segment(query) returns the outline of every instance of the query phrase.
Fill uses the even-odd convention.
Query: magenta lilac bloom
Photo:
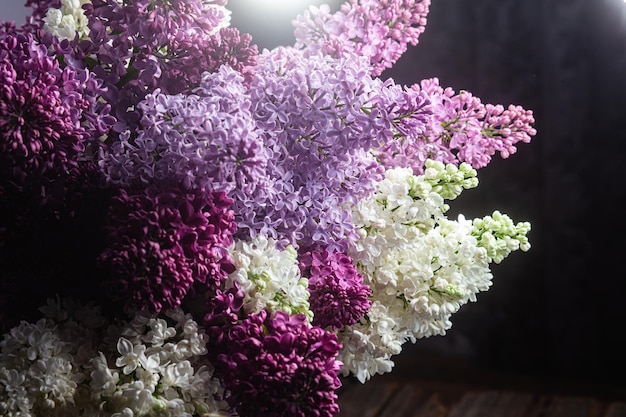
[[[40,194],[51,182],[77,166],[77,157],[84,149],[87,132],[81,124],[81,112],[89,107],[89,102],[81,93],[82,83],[76,70],[68,67],[61,69],[53,56],[49,56],[47,47],[30,34],[0,34],[0,121],[0,192],[10,184],[21,190],[25,187],[39,188]]]
[[[335,390],[342,385],[337,375],[341,365],[335,358],[341,346],[335,334],[308,324],[304,315],[290,316],[282,312],[277,312],[274,318],[270,318],[265,310],[231,326],[224,326],[219,346],[209,342],[209,355],[216,355],[212,361],[223,382],[227,395],[226,400],[234,412],[242,416],[275,417],[306,417],[310,416],[331,417],[339,411]]]
[[[240,33],[237,28],[222,28],[219,33],[209,39],[207,46],[202,51],[209,56],[207,57],[209,72],[215,72],[224,65],[232,68],[243,75],[246,83],[250,82],[254,75],[254,68],[257,62],[258,48],[255,44],[252,44],[252,35],[245,33]]]
[[[324,328],[335,330],[354,324],[360,320],[369,310],[371,302],[368,298],[371,293],[371,289],[363,283],[363,278],[356,268],[351,258],[343,253],[337,252],[331,253],[327,251],[320,252],[313,251],[303,253],[299,258],[303,276],[308,278],[310,295],[309,302],[314,315],[312,324]]]
[[[232,242],[235,225],[230,207],[231,201],[220,193],[213,194],[208,201],[204,194],[181,194],[175,189],[163,193],[152,187],[133,195],[122,189],[112,201],[109,213],[108,236],[108,248],[98,257],[99,264],[107,274],[105,285],[116,299],[128,299],[134,307],[157,312],[178,306],[194,284],[211,288],[218,287],[233,267],[226,249]]]

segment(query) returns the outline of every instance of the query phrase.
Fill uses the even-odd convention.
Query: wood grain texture
[[[442,383],[430,381],[403,380],[379,378],[363,384],[347,381],[340,391],[339,404],[342,410],[337,417],[626,417],[626,402],[613,399],[622,395],[626,400],[626,389],[615,391],[610,399],[600,396],[594,397],[595,391],[588,394],[563,395],[533,390],[529,387],[518,391],[498,389],[451,383]]]

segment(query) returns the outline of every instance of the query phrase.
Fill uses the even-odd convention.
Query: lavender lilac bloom
[[[109,183],[127,188],[142,188],[152,184],[202,190],[206,192],[219,191],[229,194],[236,190],[245,193],[254,193],[255,189],[264,186],[269,180],[264,178],[268,155],[262,144],[250,111],[251,101],[244,85],[243,75],[226,66],[214,73],[205,73],[199,88],[195,90],[195,94],[181,94],[171,95],[156,91],[138,104],[138,109],[142,112],[141,129],[137,131],[125,130],[118,140],[111,143],[110,149],[101,151],[100,164]]]
[[[295,44],[259,52],[250,35],[231,27],[227,0],[26,0],[33,11],[21,27],[6,21],[0,28],[0,304],[0,319],[9,326],[0,344],[0,412],[11,415],[174,416],[194,416],[217,412],[243,416],[332,416],[338,412],[339,375],[351,375],[364,382],[374,374],[390,372],[403,343],[447,331],[452,314],[491,285],[490,263],[499,263],[514,250],[528,251],[529,223],[516,223],[501,212],[471,220],[446,218],[447,201],[478,184],[476,169],[487,166],[494,154],[506,158],[535,135],[533,114],[521,107],[485,104],[468,92],[441,87],[436,77],[407,87],[379,78],[423,32],[431,0],[349,0],[334,14],[328,6],[312,7],[294,20]],[[14,308],[23,300],[26,307],[43,304],[50,292],[85,299],[75,302],[52,300],[41,308],[44,317]]]
[[[294,21],[296,40],[296,47],[305,49],[305,53],[315,54],[321,51],[325,55],[336,57],[354,54],[368,58],[371,75],[380,75],[384,69],[391,67],[406,50],[408,45],[417,45],[419,36],[424,31],[431,0],[414,1],[408,0],[350,0],[341,5],[340,10],[331,15],[329,6],[311,7]]]
[[[354,228],[351,223],[348,207],[372,192],[374,183],[381,178],[383,168],[370,150],[394,136],[393,124],[401,117],[408,119],[402,125],[422,131],[428,111],[425,98],[419,94],[404,101],[407,109],[401,109],[394,103],[399,93],[392,83],[373,78],[367,72],[364,59],[354,55],[336,58],[320,54],[305,56],[295,49],[279,48],[260,55],[255,78],[250,86],[253,115],[260,130],[260,135],[270,153],[268,168],[273,184],[266,194],[252,194],[238,193],[234,194],[236,211],[242,218],[238,225],[251,236],[261,233],[268,233],[273,237],[298,247],[327,247],[330,251],[345,250],[347,242],[355,239]]]

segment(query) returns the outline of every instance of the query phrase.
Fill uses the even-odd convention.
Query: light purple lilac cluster
[[[368,74],[366,59],[355,55],[335,58],[322,54],[304,54],[295,48],[277,48],[261,55],[250,90],[253,115],[268,153],[268,174],[273,184],[266,193],[248,194],[235,190],[235,210],[239,217],[240,235],[270,234],[273,238],[296,247],[327,248],[331,251],[345,251],[348,244],[356,239],[348,208],[371,193],[377,181],[381,179],[385,168],[372,150],[389,141],[394,141],[399,134],[417,134],[426,132],[432,111],[426,93],[394,84],[393,80],[383,81]]]
[[[312,7],[294,21],[297,48],[304,48],[306,54],[322,53],[336,58],[348,55],[358,55],[368,58],[371,75],[380,75],[386,68],[390,68],[406,50],[409,45],[417,45],[419,36],[424,32],[431,0],[414,1],[410,0],[351,0],[341,5],[340,11],[331,14],[329,6]]]
[[[332,250],[344,248],[347,241],[355,239],[347,207],[372,191],[373,183],[381,177],[382,168],[369,151],[378,141],[381,132],[388,130],[384,118],[375,111],[368,110],[381,87],[380,82],[370,78],[359,59],[335,59],[321,55],[305,57],[294,49],[278,48],[261,55],[250,90],[252,105],[251,111],[268,155],[267,175],[271,180],[269,189],[250,194],[235,189],[233,196],[241,235],[269,234],[276,240],[299,247],[330,246]]]
[[[269,180],[265,178],[268,153],[258,136],[257,129],[251,114],[251,101],[241,74],[230,67],[224,66],[214,73],[204,73],[199,87],[191,94],[180,94],[172,95],[156,90],[136,106],[143,115],[138,130],[125,130],[117,140],[112,142],[109,148],[102,148],[99,163],[109,183],[127,188],[143,188],[152,184],[201,190],[206,192],[219,191],[231,194],[235,189],[245,194],[254,194],[255,189],[265,187]]]
[[[26,0],[33,12],[21,28],[6,22],[0,28],[0,272],[0,325],[15,325],[25,315],[14,307],[44,301],[50,290],[100,303],[107,318],[122,322],[152,323],[150,340],[168,339],[171,329],[161,326],[163,317],[184,314],[194,326],[178,326],[185,335],[174,348],[154,345],[182,362],[177,372],[157,354],[146,355],[136,335],[120,334],[116,345],[124,378],[102,357],[90,359],[98,371],[81,379],[81,396],[95,386],[110,400],[135,397],[147,400],[117,403],[119,416],[147,415],[141,404],[163,405],[160,394],[185,385],[191,376],[209,375],[223,385],[215,402],[225,400],[232,415],[332,417],[337,411],[338,374],[344,365],[350,337],[338,338],[346,329],[390,319],[381,305],[372,307],[376,289],[351,254],[377,227],[395,230],[406,225],[388,224],[361,203],[373,198],[394,166],[433,176],[432,160],[484,168],[495,154],[507,157],[535,134],[532,113],[517,106],[486,105],[469,93],[442,88],[434,78],[409,87],[378,78],[423,32],[431,0],[349,0],[334,14],[327,6],[313,7],[294,21],[296,44],[259,52],[250,35],[231,27],[225,0]],[[181,394],[169,399],[168,417],[209,413],[191,399],[210,396],[186,385],[196,397]],[[111,415],[96,405],[82,406],[71,389],[55,405],[57,415]],[[389,201],[398,200],[398,215],[420,198],[401,186],[389,193]],[[206,358],[214,370],[192,369],[186,349]],[[245,310],[244,299],[272,300],[277,309]],[[8,407],[5,393],[11,371],[0,372],[0,408]],[[299,302],[297,315],[278,301],[292,297]],[[53,26],[51,16],[67,18],[70,26]],[[274,242],[265,252],[247,242]],[[230,252],[245,246],[250,252],[238,259]],[[77,28],[75,38],[64,36],[74,23]],[[363,207],[357,214],[366,219],[357,224],[354,207]],[[297,285],[280,285],[288,275]],[[187,336],[195,340],[193,349],[186,345]],[[164,378],[156,387],[155,374]],[[238,273],[247,280],[232,279]]]

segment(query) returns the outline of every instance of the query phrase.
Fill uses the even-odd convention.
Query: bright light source
[[[256,14],[261,18],[261,16],[271,16],[272,14],[276,14],[293,17],[307,10],[310,5],[319,5],[328,2],[324,0],[291,0],[287,1],[283,0],[237,0],[241,7],[247,9],[247,13]]]
[[[232,12],[231,25],[244,32],[249,33],[253,36],[253,40],[261,49],[265,47],[270,48],[280,45],[291,45],[295,39],[293,35],[294,29],[291,21],[304,12],[312,5],[319,6],[323,4],[329,5],[331,11],[337,10],[344,0],[230,0],[227,6]]]

